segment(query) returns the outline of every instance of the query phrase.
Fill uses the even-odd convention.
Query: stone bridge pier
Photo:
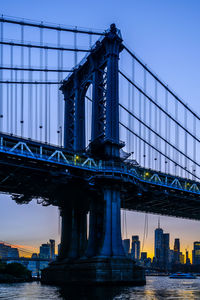
[[[120,190],[115,184],[107,185],[101,184],[101,192],[96,192],[96,197],[92,197],[89,202],[85,200],[88,204],[88,210],[80,202],[84,203],[84,197],[78,201],[76,206],[72,205],[73,201],[69,204],[66,200],[66,204],[61,207],[62,226],[60,252],[56,261],[50,264],[50,266],[42,272],[42,281],[46,283],[59,284],[124,284],[145,284],[144,270],[136,265],[132,259],[126,257],[122,244],[120,214]],[[87,224],[87,215],[89,211],[89,224]]]

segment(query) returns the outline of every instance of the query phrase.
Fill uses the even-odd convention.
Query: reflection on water
[[[30,283],[8,284],[0,284],[0,299],[12,299],[29,300],[52,299],[83,300],[119,300],[126,299],[149,300],[166,299],[171,300],[175,299],[182,300],[187,300],[189,299],[194,300],[200,299],[200,278],[195,280],[177,279],[170,279],[166,277],[147,277],[147,285],[140,287],[73,287],[73,286],[62,288],[54,286],[42,285],[36,282]]]

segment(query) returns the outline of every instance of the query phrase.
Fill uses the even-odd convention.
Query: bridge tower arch
[[[92,47],[91,52],[74,70],[64,81],[61,89],[64,95],[65,103],[64,147],[68,150],[78,152],[85,151],[85,127],[86,113],[84,104],[86,92],[90,84],[92,85],[92,112],[91,141],[89,147],[90,153],[94,156],[110,160],[119,158],[119,149],[123,146],[119,141],[119,99],[118,76],[118,66],[119,54],[123,49],[120,31],[112,24],[109,31],[105,33],[105,37],[101,40],[97,41],[94,47]]]

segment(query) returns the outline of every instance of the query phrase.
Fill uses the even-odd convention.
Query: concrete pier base
[[[70,284],[97,285],[143,285],[146,283],[144,271],[143,267],[136,266],[134,261],[130,259],[126,258],[106,258],[95,257],[88,259],[81,259],[74,261],[65,261],[52,263],[50,266],[42,271],[42,283],[65,285]]]

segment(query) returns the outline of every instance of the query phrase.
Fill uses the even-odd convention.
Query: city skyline
[[[124,39],[139,56],[145,61],[188,103],[199,113],[200,109],[198,100],[200,94],[199,79],[200,75],[198,70],[200,65],[199,55],[200,45],[199,38],[197,40],[199,24],[199,2],[195,0],[192,8],[186,1],[177,1],[176,4],[171,2],[163,3],[156,1],[151,1],[151,5],[144,1],[137,3],[133,7],[130,0],[125,11],[120,18],[113,16],[112,4],[108,3],[109,8],[107,12],[99,6],[100,11],[99,16],[93,12],[95,4],[90,1],[86,1],[88,5],[82,5],[83,14],[76,14],[76,7],[75,3],[68,3],[68,8],[71,13],[67,16],[63,11],[64,1],[60,1],[60,7],[56,9],[56,13],[51,7],[52,1],[40,3],[41,10],[36,10],[37,5],[27,5],[25,1],[18,1],[16,4],[11,1],[5,1],[1,3],[2,5],[2,13],[6,15],[10,15],[22,17],[72,25],[78,25],[88,27],[101,28],[105,29],[109,27],[110,23],[115,22],[122,32]],[[51,236],[59,243],[58,209],[53,207],[44,207],[37,205],[34,201],[28,205],[19,206],[11,200],[6,195],[0,195],[1,206],[0,217],[1,239],[8,242],[38,248],[42,241],[46,240],[46,236]],[[180,237],[181,243],[181,247],[188,248],[190,257],[192,249],[192,241],[199,240],[199,223],[195,221],[184,220],[166,217],[161,217],[161,226],[164,227],[166,232],[170,232],[174,229],[172,241],[175,237]],[[144,227],[144,214],[127,212],[128,238],[131,238],[132,234],[142,236]],[[145,242],[143,251],[147,251],[152,256],[154,251],[152,243],[152,229],[157,222],[158,217],[149,214],[149,234]],[[121,7],[120,1],[115,2],[116,15],[120,13]],[[90,12],[85,9],[90,5]],[[48,4],[48,11],[44,11]],[[187,21],[190,15],[194,16]],[[158,7],[155,13],[155,6]],[[101,15],[104,15],[103,21]],[[158,29],[157,23],[160,24]],[[174,247],[170,244],[170,248]]]
[[[146,252],[148,258],[149,256],[152,260],[155,256],[155,236],[154,234],[157,229],[159,229],[165,232],[164,235],[170,234],[169,235],[169,248],[170,250],[174,250],[174,243],[177,238],[180,242],[180,250],[184,255],[185,257],[186,253],[186,249],[187,250],[190,261],[192,261],[193,257],[193,251],[194,243],[196,242],[200,242],[200,239],[193,240],[189,243],[186,241],[181,240],[177,235],[171,232],[169,232],[163,227],[161,223],[162,217],[149,214],[150,215],[157,218],[157,226],[155,226],[151,232],[149,228],[149,233],[152,237],[151,241],[149,238],[148,243],[146,242],[148,241],[144,242],[144,246],[142,249],[143,239],[143,235],[135,234],[135,232],[130,230],[130,236],[127,235],[127,238],[122,236],[123,240],[125,239],[129,239],[130,241],[130,250],[132,249],[132,245],[133,239],[134,238],[138,236],[140,244],[139,249],[139,253]],[[5,241],[5,242],[11,243],[13,248],[14,247],[19,248],[19,255],[22,257],[30,257],[30,254],[26,254],[26,253],[20,250],[20,248],[29,251],[33,253],[40,253],[40,246],[45,243],[43,242],[46,240],[41,240],[40,244],[33,246],[25,244],[12,244],[11,241]],[[58,246],[60,243],[59,236],[56,241],[55,254],[58,254]],[[183,247],[186,245],[187,243],[187,247]],[[49,240],[48,236],[46,239]],[[146,244],[149,245],[147,247]]]
[[[199,221],[186,220],[188,223],[187,229],[182,230],[182,219],[178,218],[148,214],[149,221],[149,225],[147,239],[145,239],[143,250],[142,249],[143,234],[145,221],[145,214],[143,213],[132,212],[126,213],[127,231],[127,237],[123,229],[123,212],[121,213],[122,233],[123,240],[127,238],[131,240],[132,235],[137,235],[140,237],[141,245],[141,252],[147,252],[149,257],[153,258],[154,254],[154,231],[158,224],[158,220],[160,217],[160,225],[165,231],[170,233],[170,249],[173,249],[175,238],[179,237],[181,241],[181,251],[184,252],[186,248],[189,252],[189,258],[192,259],[193,242],[200,240],[198,233],[192,231],[192,227]],[[34,212],[33,218],[29,219],[37,227],[37,221],[34,215],[38,213],[45,218],[39,222],[43,222],[43,226],[48,226],[48,235],[44,236],[43,232],[38,232],[40,239],[34,239],[35,233],[34,227],[29,225],[26,229],[27,230],[27,237],[21,239],[19,231],[18,237],[11,231],[7,231],[8,236],[6,239],[6,230],[2,232],[2,236],[1,240],[13,244],[26,248],[36,253],[40,245],[50,236],[56,241],[56,245],[60,243],[60,236],[58,233],[60,225],[59,224],[60,219],[58,210],[51,206],[49,207],[43,207],[33,201],[27,205],[18,205],[6,195],[7,199],[2,200],[1,204],[9,204],[11,208],[16,207],[14,213],[21,217],[21,222],[27,222],[26,212],[32,208]],[[19,218],[8,221],[8,229],[13,221],[13,227],[19,226]],[[131,219],[134,218],[137,222],[137,228],[131,227]],[[56,219],[57,223],[51,224],[51,218]],[[176,222],[177,230],[173,233],[174,224]],[[25,215],[21,215],[21,210],[23,206]],[[28,236],[28,232],[31,232],[32,236]],[[46,210],[50,211],[46,214]],[[45,214],[41,214],[42,210]],[[2,196],[0,195],[0,200]]]

